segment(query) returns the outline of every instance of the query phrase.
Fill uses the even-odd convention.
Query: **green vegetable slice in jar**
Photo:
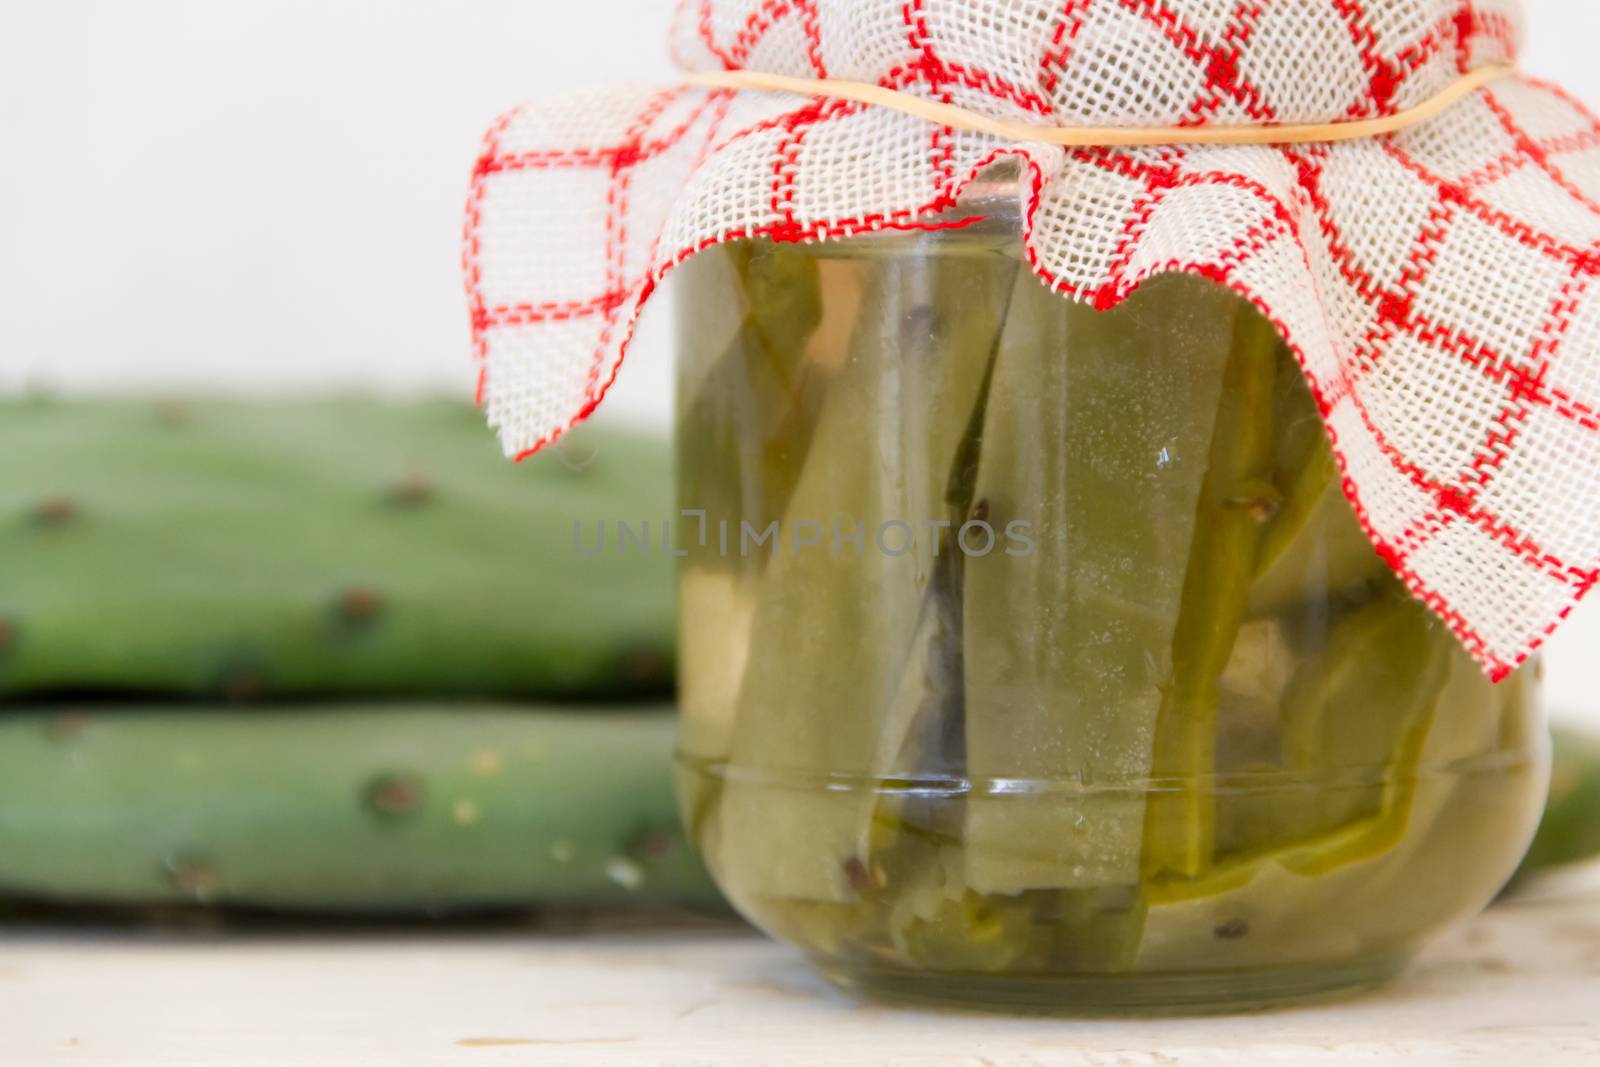
[[[996,525],[1031,522],[1036,550],[1020,559],[1000,552],[970,562],[966,618],[968,771],[974,782],[1079,783],[1082,799],[1058,791],[981,793],[969,799],[966,842],[968,882],[982,893],[1138,885],[1145,803],[1141,790],[1097,789],[1097,782],[1139,781],[1149,775],[1161,695],[1182,601],[1184,577],[1233,329],[1232,296],[1196,278],[1172,278],[1153,283],[1110,316],[1068,301],[1031,279],[1026,299],[1018,301],[1011,345],[1002,352],[988,414],[978,491]]]
[[[1151,773],[1156,785],[1146,810],[1142,863],[1147,878],[1194,877],[1209,869],[1214,849],[1215,815],[1212,788],[1220,679],[1232,657],[1244,617],[1264,525],[1278,504],[1277,490],[1270,484],[1273,436],[1273,394],[1280,341],[1272,324],[1241,303],[1236,311],[1233,349],[1222,377],[1222,392],[1211,449],[1211,463],[1203,485],[1172,648],[1172,674],[1164,686],[1155,731]]]
[[[754,894],[815,901],[855,900],[852,872],[865,861],[877,799],[869,786],[880,752],[895,752],[897,723],[909,728],[916,716],[900,708],[907,672],[918,672],[928,655],[922,605],[936,562],[926,528],[903,555],[834,540],[837,529],[869,538],[894,521],[920,526],[922,517],[940,513],[951,464],[979,394],[1017,270],[1015,260],[997,253],[963,258],[899,258],[866,266],[859,260],[824,261],[824,269],[852,272],[862,284],[859,328],[829,390],[780,529],[786,542],[768,561],[762,576],[729,760],[735,771],[723,787],[718,847],[728,880]],[[922,417],[883,419],[886,406]],[[899,354],[891,360],[879,349],[891,338]],[[795,536],[820,543],[795,547]]]
[[[814,354],[826,342],[830,319],[849,318],[850,289],[823,295],[821,267],[810,250],[791,245],[732,244],[697,257],[693,270],[741,299],[706,305],[679,326],[695,343],[681,345],[688,352],[711,348],[713,358],[695,370],[685,388],[676,434],[681,485],[694,482],[693,498],[679,501],[684,509],[701,513],[680,517],[675,543],[689,554],[680,572],[679,597],[683,750],[725,759],[731,743],[736,697],[746,669],[749,618],[754,614],[762,558],[722,552],[723,524],[732,521],[735,547],[741,516],[763,527],[762,517],[782,513],[805,454],[825,389],[830,368]],[[689,814],[691,832],[698,833],[716,804],[718,785],[710,780],[695,783]],[[707,626],[708,618],[725,625]]]

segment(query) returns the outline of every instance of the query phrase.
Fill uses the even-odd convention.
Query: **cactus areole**
[[[734,904],[852,988],[935,1001],[1133,1009],[1256,1004],[1369,985],[1395,972],[1429,933],[1491,900],[1528,845],[1549,770],[1533,656],[1600,574],[1600,121],[1559,89],[1518,74],[1518,0],[1165,0],[1164,4],[921,0],[683,3],[672,39],[687,80],[674,88],[585,92],[509,112],[490,130],[469,194],[465,262],[484,404],[510,455],[536,453],[594,411],[617,375],[641,307],[670,275],[677,302],[681,792],[691,831]]]

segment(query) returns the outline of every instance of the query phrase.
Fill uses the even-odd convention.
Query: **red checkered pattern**
[[[837,239],[869,230],[931,227],[981,169],[1006,156],[1022,163],[1027,255],[1036,274],[1067,297],[1112,307],[1153,274],[1177,269],[1207,275],[1246,296],[1276,323],[1299,356],[1335,443],[1349,496],[1381,554],[1493,675],[1502,678],[1536,650],[1600,574],[1600,124],[1556,87],[1509,75],[1427,123],[1386,138],[1327,145],[1073,150],[935,126],[917,118],[839,100],[684,88],[597,91],[517,109],[494,124],[476,170],[468,207],[464,256],[484,405],[512,455],[539,450],[594,409],[615,377],[641,307],[672,267],[694,252],[731,238]],[[675,54],[690,69],[740,68],[874,82],[1008,120],[1044,125],[1314,122],[1388,114],[1428,99],[1477,66],[1514,60],[1521,16],[1516,0],[687,0],[677,15]]]

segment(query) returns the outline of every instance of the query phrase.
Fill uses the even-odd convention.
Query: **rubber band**
[[[746,70],[703,72],[688,76],[686,83],[704,88],[771,91],[845,100],[891,109],[944,126],[990,134],[1011,140],[1075,147],[1118,147],[1180,145],[1290,144],[1346,141],[1387,135],[1427,121],[1497,78],[1515,73],[1515,66],[1495,65],[1474,69],[1425,102],[1391,115],[1369,119],[1310,124],[1202,125],[1156,127],[1049,127],[1002,121],[953,105],[932,101],[901,91],[857,81],[806,79]]]

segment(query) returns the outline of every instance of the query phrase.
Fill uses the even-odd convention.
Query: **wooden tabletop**
[[[26,926],[0,934],[0,1065],[57,1065],[422,1065],[501,1067],[505,1065],[863,1065],[897,1067],[1064,1065],[1444,1063],[1533,1064],[1600,1063],[1600,886],[1584,884],[1505,903],[1438,945],[1410,976],[1388,989],[1343,1004],[1238,1017],[1072,1021],[902,1011],[854,1001],[827,988],[794,953],[737,926],[653,926],[347,933],[302,930],[144,931]]]

